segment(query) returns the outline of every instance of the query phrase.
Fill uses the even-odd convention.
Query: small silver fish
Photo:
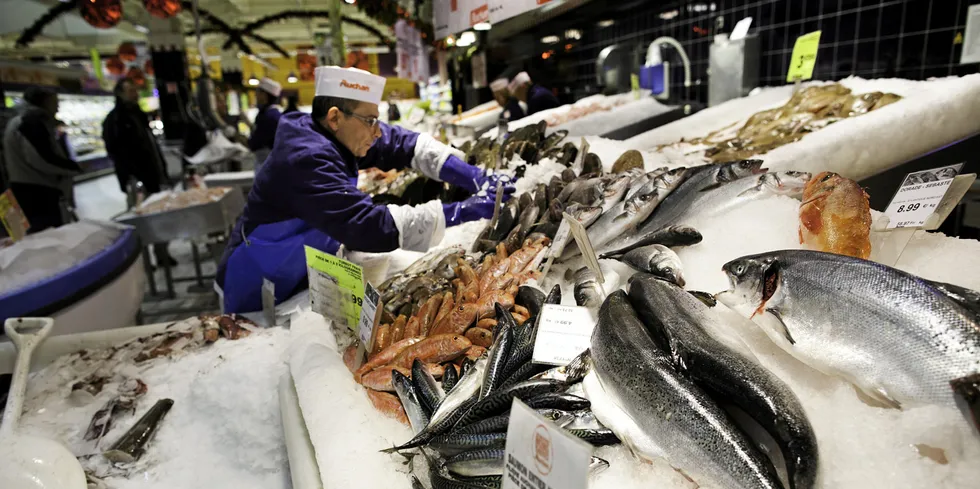
[[[596,274],[588,267],[583,267],[574,272],[574,295],[577,305],[587,307],[598,307],[604,299],[604,294],[600,285]]]
[[[659,244],[655,244],[634,249],[621,256],[620,261],[640,271],[649,273],[662,278],[683,287],[685,283],[681,261],[677,254],[667,247]]]

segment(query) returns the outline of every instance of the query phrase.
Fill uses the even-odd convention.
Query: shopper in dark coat
[[[138,88],[132,80],[124,78],[117,83],[114,90],[116,104],[113,110],[109,112],[103,124],[103,137],[108,155],[113,161],[121,190],[125,193],[131,177],[141,182],[148,195],[160,192],[164,174],[165,162],[158,144],[149,127],[149,120],[138,104],[139,95]]]
[[[73,198],[73,177],[81,172],[80,167],[71,158],[57,129],[58,95],[48,88],[32,87],[25,92],[20,114],[8,123],[3,136],[4,161],[11,188],[30,224],[30,232],[34,233],[52,227],[57,227],[65,223],[61,205],[62,200],[71,205]]]
[[[533,83],[529,75],[525,72],[520,72],[510,83],[509,90],[513,96],[527,105],[526,115],[531,115],[546,110],[559,107],[561,104],[553,93],[547,89],[537,84]]]

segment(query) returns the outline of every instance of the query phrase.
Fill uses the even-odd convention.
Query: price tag
[[[598,262],[597,256],[592,245],[586,229],[577,219],[567,213],[563,213],[564,218],[563,221],[567,221],[570,227],[570,231],[580,249],[588,267],[595,273],[599,284],[604,284],[604,277]]]
[[[376,315],[380,300],[380,296],[378,292],[370,283],[366,283],[364,289],[363,307],[361,308],[360,317],[358,325],[358,335],[362,344],[367,345],[371,344],[371,341],[376,322]]]
[[[735,25],[729,38],[732,41],[736,41],[745,38],[752,22],[752,17],[746,17],[741,20]]]
[[[542,307],[532,359],[534,363],[553,365],[566,365],[577,356],[590,347],[591,336],[596,323],[587,307],[546,304]]]
[[[588,443],[575,437],[534,411],[516,397],[512,404],[505,449],[505,464],[501,489],[586,489],[588,472],[593,449]]]
[[[815,31],[798,37],[794,46],[787,76],[787,82],[792,82],[811,79],[816,60],[821,33],[821,31]]]
[[[266,322],[266,327],[272,327],[276,326],[275,313],[275,283],[263,277],[262,294],[262,300],[263,316]]]
[[[578,164],[580,167],[584,164],[584,160],[587,155],[589,151],[590,147],[589,143],[586,141],[585,137],[582,137],[579,152],[577,156]]]
[[[631,85],[631,89],[634,95],[635,100],[640,98],[640,80],[638,74],[631,74],[630,77]]]
[[[568,219],[563,218],[556,233],[551,245],[550,256],[554,258],[560,257],[563,252],[570,234],[570,230],[571,228]]]
[[[361,267],[330,254],[305,246],[312,310],[335,322],[345,322],[351,330],[356,330],[363,302],[364,290]]]
[[[911,227],[922,227],[930,216],[935,212],[963,165],[962,163],[945,167],[917,172],[908,174],[900,187],[884,212],[889,219],[888,229]]]
[[[15,242],[23,238],[30,227],[30,224],[23,212],[11,190],[8,189],[0,195],[0,221],[11,239]]]

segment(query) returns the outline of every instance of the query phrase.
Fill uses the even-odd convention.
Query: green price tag
[[[638,74],[631,74],[630,78],[631,84],[631,90],[633,91],[637,98],[639,98],[640,82]]]
[[[808,80],[812,78],[813,71],[815,64],[821,35],[821,31],[816,31],[801,36],[797,39],[793,49],[792,56],[787,76],[787,82],[794,82],[800,80]]]
[[[313,310],[336,322],[344,321],[351,330],[355,330],[359,321],[364,295],[362,270],[360,266],[319,250],[306,246],[305,249],[312,305]]]

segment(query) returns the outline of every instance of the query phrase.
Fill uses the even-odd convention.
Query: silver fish
[[[587,228],[600,218],[604,211],[600,206],[586,206],[577,203],[569,206],[564,211],[571,215],[586,228]]]
[[[598,258],[609,258],[624,254],[639,247],[654,244],[658,244],[669,247],[684,246],[688,246],[696,244],[702,241],[703,237],[697,230],[692,227],[685,225],[673,225],[665,228],[654,230],[648,233],[637,235],[638,241],[622,248],[612,249],[600,254]]]
[[[597,276],[594,271],[588,267],[583,267],[574,272],[574,297],[578,306],[591,307],[598,307],[602,303],[604,296],[602,288],[598,282]]]
[[[782,487],[772,464],[719,406],[703,391],[674,369],[670,356],[658,347],[636,315],[623,291],[615,291],[600,308],[598,321],[591,338],[591,349],[595,367],[585,381],[594,412],[600,421],[612,430],[637,455],[647,459],[663,458],[672,466],[684,472],[699,485],[735,489],[778,489]]]
[[[686,284],[683,275],[683,267],[680,259],[675,252],[663,245],[655,244],[634,249],[621,256],[620,261],[640,271],[649,273],[665,279],[682,287]]]
[[[619,175],[610,182],[606,184],[603,190],[602,201],[601,207],[603,212],[607,212],[623,199],[630,186],[631,178],[629,175]]]
[[[597,220],[588,230],[589,237],[594,249],[597,253],[604,251],[605,245],[618,237],[634,232],[639,225],[653,212],[662,199],[662,193],[656,190],[645,194],[639,194],[633,198],[619,203]],[[561,257],[563,261],[573,258],[581,253],[579,247],[568,247]]]
[[[601,178],[593,178],[585,180],[577,180],[567,185],[557,199],[569,205],[576,202],[589,206],[596,205],[601,202],[602,197],[604,190],[604,180]]]
[[[955,398],[949,383],[980,372],[980,316],[958,302],[964,297],[949,294],[934,284],[902,271],[870,261],[835,254],[798,250],[785,250],[739,258],[723,265],[732,285],[731,289],[718,295],[719,300],[751,318],[782,348],[803,362],[820,371],[846,379],[876,400],[894,406],[932,404],[954,406]]]
[[[779,445],[786,463],[791,489],[809,489],[815,486],[819,464],[819,453],[815,435],[800,401],[788,386],[755,361],[731,349],[712,335],[729,327],[703,303],[688,292],[672,284],[646,274],[636,274],[630,280],[629,297],[641,319],[659,346],[670,354],[676,369],[692,380],[700,387],[714,394],[716,399],[723,399],[736,405],[763,427]]]
[[[409,420],[413,433],[419,433],[429,422],[429,417],[422,406],[417,392],[411,380],[397,370],[392,369],[392,379],[394,387]]]

